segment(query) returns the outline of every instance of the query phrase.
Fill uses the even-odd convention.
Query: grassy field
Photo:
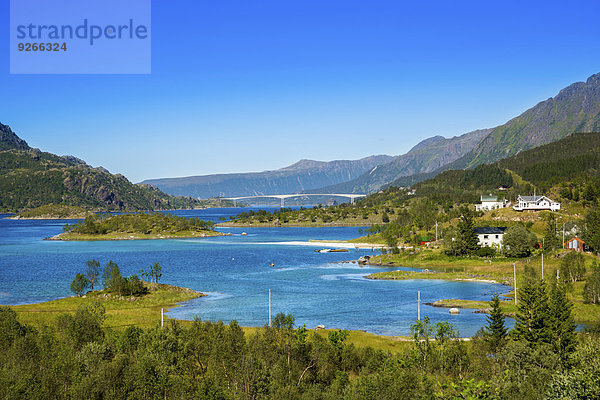
[[[418,272],[397,270],[377,273],[367,276],[371,279],[403,280],[410,279],[434,279],[492,281],[503,284],[513,286],[513,263],[517,274],[517,288],[524,279],[526,267],[530,267],[541,276],[542,270],[542,254],[535,255],[524,259],[513,259],[501,258],[485,259],[477,257],[454,257],[443,254],[442,249],[437,249],[420,249],[412,252],[406,251],[396,255],[390,254],[380,255],[370,259],[369,264],[373,265],[398,266],[428,269],[428,272]],[[590,325],[600,321],[600,306],[583,303],[583,294],[584,282],[578,282],[573,285],[573,290],[567,294],[574,305],[573,314],[577,323]],[[560,266],[561,257],[566,251],[558,251],[544,255],[544,278],[549,279]],[[485,302],[481,302],[457,299],[441,299],[438,305],[442,306],[463,308],[484,309],[488,308]],[[586,265],[590,265],[596,257],[591,254],[585,254]],[[514,312],[509,303],[502,304],[507,307],[507,312]],[[514,299],[514,291],[511,291],[506,297]]]
[[[228,234],[215,231],[207,230],[201,232],[195,231],[182,231],[170,233],[165,232],[161,233],[151,233],[147,234],[123,232],[116,232],[105,234],[96,234],[92,235],[88,234],[82,234],[71,232],[62,233],[47,239],[49,240],[72,241],[99,241],[122,240],[144,240],[163,239],[186,238],[195,238],[219,236],[223,236]]]
[[[39,327],[53,324],[58,316],[64,313],[74,313],[78,306],[98,302],[105,306],[106,314],[105,327],[116,330],[122,330],[129,326],[135,326],[146,328],[154,326],[161,321],[161,309],[168,310],[175,307],[180,303],[203,296],[203,294],[190,289],[167,285],[149,283],[150,293],[146,295],[139,297],[134,301],[130,298],[120,298],[115,295],[108,295],[102,291],[89,292],[85,297],[70,297],[36,304],[11,306],[17,313],[20,322]],[[410,345],[408,338],[404,337],[393,337],[378,335],[361,331],[350,331],[347,341],[358,347],[371,347],[395,353],[400,352]],[[258,327],[243,327],[244,332],[248,335],[256,334]],[[327,336],[329,330],[318,330],[318,335]],[[180,320],[184,326],[193,322]],[[165,322],[169,319],[165,314]]]
[[[133,326],[147,327],[155,325],[161,318],[161,309],[165,308],[165,313],[169,308],[177,307],[178,303],[204,296],[204,294],[188,289],[169,285],[148,283],[150,293],[142,296],[125,298],[99,291],[90,292],[84,297],[70,297],[36,304],[11,306],[17,313],[20,321],[37,326],[53,324],[57,316],[63,313],[72,313],[81,305],[99,302],[106,308],[106,317],[105,326],[110,328],[117,329]]]

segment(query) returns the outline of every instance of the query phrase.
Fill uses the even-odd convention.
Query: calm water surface
[[[170,316],[182,319],[222,320],[226,322],[235,319],[243,326],[261,326],[268,322],[268,290],[271,289],[273,315],[279,312],[292,313],[299,325],[305,324],[310,328],[322,323],[329,328],[360,329],[379,334],[392,335],[406,335],[417,316],[417,291],[421,291],[422,302],[431,302],[445,298],[489,300],[494,291],[506,293],[510,288],[497,284],[435,280],[375,281],[363,278],[368,274],[400,268],[360,267],[356,264],[341,262],[374,252],[364,250],[345,253],[315,253],[315,247],[279,244],[291,241],[307,241],[311,239],[344,240],[359,237],[359,227],[318,228],[218,228],[234,236],[198,239],[86,242],[56,242],[43,239],[61,232],[65,221],[45,220],[6,220],[0,214],[0,304],[17,304],[32,303],[70,296],[69,285],[76,272],[85,272],[85,261],[94,258],[104,264],[112,259],[119,265],[124,275],[138,274],[156,261],[163,266],[162,282],[190,288],[207,293],[208,297],[189,301],[169,312]],[[447,309],[422,305],[421,313],[431,318],[433,322],[446,320],[454,324],[462,335],[473,335],[485,322],[485,315],[466,310],[455,316],[449,315]],[[178,215],[193,216],[214,221],[249,209],[222,208],[215,209],[173,212]],[[272,261],[276,268],[267,267]]]

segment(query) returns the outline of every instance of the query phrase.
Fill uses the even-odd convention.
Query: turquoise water
[[[359,329],[386,335],[408,335],[410,324],[417,318],[417,290],[424,303],[446,298],[489,300],[494,291],[505,293],[510,289],[498,284],[433,280],[375,281],[364,278],[367,274],[401,268],[362,267],[352,263],[342,263],[374,252],[364,250],[345,253],[315,253],[315,247],[299,245],[282,245],[281,242],[306,241],[311,239],[344,240],[359,236],[359,227],[314,228],[218,228],[234,236],[198,239],[85,242],[56,242],[43,239],[61,232],[65,221],[15,220],[0,219],[0,304],[17,304],[32,303],[70,296],[69,285],[76,272],[85,272],[85,261],[94,258],[104,263],[111,259],[119,265],[124,275],[136,274],[158,261],[163,267],[163,283],[187,287],[207,293],[206,297],[187,302],[168,313],[173,317],[184,319],[222,320],[226,322],[235,319],[243,326],[262,326],[268,322],[268,290],[272,291],[272,313],[284,312],[294,314],[297,324],[311,328],[321,323],[330,328]],[[448,321],[454,324],[462,335],[473,335],[485,322],[485,315],[463,309],[460,315],[449,315],[447,309],[421,305],[421,315],[430,317],[433,322]],[[184,216],[196,216],[213,221],[239,213],[241,209],[225,208],[174,212]],[[272,261],[276,268],[267,267]]]

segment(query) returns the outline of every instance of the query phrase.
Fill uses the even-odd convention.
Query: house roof
[[[545,196],[521,196],[520,194],[519,199],[520,199],[524,201],[531,202],[536,202],[542,199]]]
[[[483,195],[481,196],[481,200],[482,202],[486,201],[493,202],[497,202],[499,197],[491,195]]]
[[[507,228],[505,227],[478,227],[474,229],[474,230],[476,234],[503,234],[504,232]]]
[[[537,202],[545,198],[546,199],[551,202],[553,202],[551,199],[546,196],[537,196],[539,195],[533,196],[525,196],[519,195],[517,200],[521,200],[527,202]]]
[[[575,240],[583,244],[585,243],[584,241],[577,237],[574,237],[565,242],[565,244],[569,243]]]

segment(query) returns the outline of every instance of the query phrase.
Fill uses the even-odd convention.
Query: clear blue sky
[[[403,154],[419,141],[432,135],[455,136],[472,130],[500,125],[540,101],[555,95],[560,89],[600,71],[600,1],[413,1],[259,1],[154,0],[152,6],[152,73],[148,75],[9,75],[8,44],[9,0],[0,0],[1,26],[0,119],[33,146],[55,153],[77,155],[93,165],[101,165],[134,181],[152,178],[277,169],[303,158],[322,160],[355,159],[374,154]]]

